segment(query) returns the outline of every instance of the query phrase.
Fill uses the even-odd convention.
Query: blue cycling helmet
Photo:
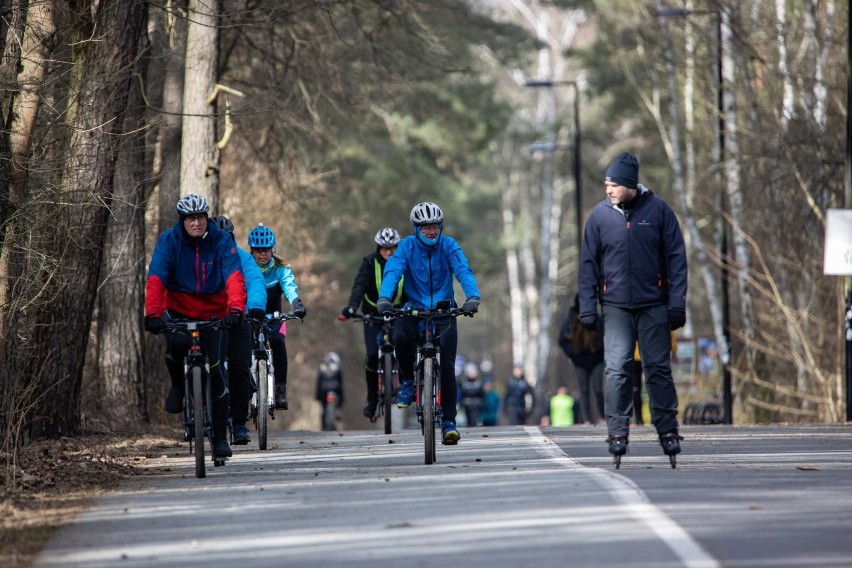
[[[207,214],[209,210],[209,206],[207,200],[202,196],[194,194],[188,194],[177,201],[176,208],[178,215],[182,217],[195,214]]]
[[[251,230],[248,236],[248,245],[252,248],[274,248],[276,243],[276,238],[273,231],[261,223]]]

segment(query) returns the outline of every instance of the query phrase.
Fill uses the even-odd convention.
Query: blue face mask
[[[435,238],[430,239],[423,235],[419,226],[413,226],[415,234],[418,240],[425,245],[430,247],[434,247],[438,242],[442,234],[443,228],[443,224],[441,223],[437,225],[439,226],[439,231]]]

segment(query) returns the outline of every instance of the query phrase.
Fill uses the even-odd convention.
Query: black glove
[[[296,298],[291,304],[293,314],[296,318],[300,319],[304,319],[306,314],[306,310],[300,298]]]
[[[596,311],[591,313],[585,313],[580,315],[579,318],[581,324],[585,329],[590,330],[597,330],[599,327],[599,316]]]
[[[385,298],[379,298],[376,304],[377,310],[379,314],[384,314],[385,312],[389,312],[394,310],[394,305],[389,299]]]
[[[343,308],[342,312],[342,316],[346,318],[346,319],[350,319],[352,317],[356,314],[356,309],[353,308],[349,306],[347,306]]]
[[[679,309],[668,309],[668,319],[670,326],[670,330],[675,330],[680,328],[684,326],[686,322],[686,315],[685,310]]]
[[[157,334],[161,333],[166,330],[166,322],[162,318],[153,316],[146,316],[144,320],[144,329],[149,332],[153,334]]]
[[[243,317],[243,313],[238,310],[233,310],[222,320],[226,328],[232,329],[238,327],[242,322]]]
[[[480,297],[469,297],[465,302],[461,308],[463,312],[470,313],[472,314],[477,313],[480,302]]]
[[[251,308],[248,312],[249,317],[253,319],[262,320],[265,318],[266,314],[265,310],[260,308]]]

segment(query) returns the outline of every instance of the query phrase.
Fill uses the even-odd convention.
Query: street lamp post
[[[573,132],[574,136],[573,151],[573,159],[572,170],[575,188],[575,207],[576,241],[578,248],[578,255],[582,240],[581,162],[581,143],[579,89],[576,81],[527,80],[525,84],[526,87],[535,88],[553,88],[559,86],[568,86],[572,88],[574,97],[573,105],[574,125]]]
[[[718,156],[719,174],[722,179],[719,201],[719,207],[723,217],[722,222],[720,244],[721,272],[721,299],[723,338],[724,343],[720,357],[723,367],[722,400],[724,413],[723,420],[724,424],[732,424],[733,412],[732,379],[730,364],[732,356],[730,327],[729,282],[730,277],[727,220],[727,200],[724,186],[725,132],[724,87],[722,64],[723,56],[722,33],[722,18],[720,12],[704,10],[691,10],[686,8],[664,7],[656,11],[659,18],[676,17],[687,17],[693,14],[704,14],[716,16],[716,32],[717,114]]]

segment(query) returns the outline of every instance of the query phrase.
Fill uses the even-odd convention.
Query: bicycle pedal
[[[225,466],[226,464],[227,458],[214,458],[214,467],[218,467]]]
[[[450,446],[450,445],[454,446],[459,444],[457,439],[445,440],[447,439],[443,440],[442,441],[442,445],[446,445]]]

